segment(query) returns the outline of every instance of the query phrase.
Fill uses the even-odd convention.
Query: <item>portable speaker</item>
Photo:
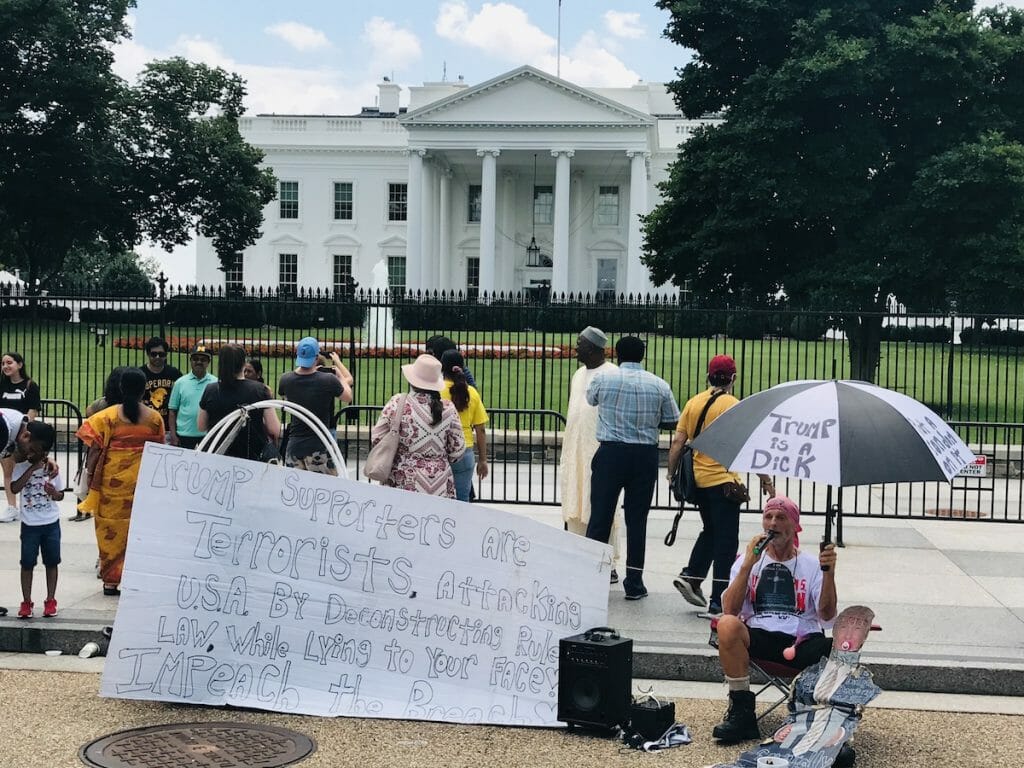
[[[557,719],[570,725],[607,729],[627,723],[632,699],[630,692],[632,677],[632,639],[621,638],[616,630],[606,627],[600,627],[560,640],[559,649],[558,706]]]

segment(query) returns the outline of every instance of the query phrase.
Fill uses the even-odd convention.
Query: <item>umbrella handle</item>
[[[824,550],[827,545],[831,544],[832,530],[832,519],[838,506],[833,504],[833,489],[830,484],[827,488],[826,499],[826,513],[825,530],[824,535],[819,545],[819,552]],[[828,566],[821,566],[822,572],[826,572],[831,568]]]

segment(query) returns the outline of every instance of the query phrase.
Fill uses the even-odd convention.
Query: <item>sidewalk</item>
[[[1019,696],[1024,689],[1024,525],[955,521],[863,519],[845,519],[845,548],[840,551],[837,574],[840,607],[857,603],[871,605],[884,631],[870,635],[863,656],[883,690]],[[685,560],[700,526],[696,513],[685,513],[675,547],[666,548],[661,540],[671,524],[670,512],[653,512],[650,519],[645,581],[651,597],[634,603],[622,599],[621,585],[612,585],[609,595],[609,624],[635,642],[634,677],[664,680],[719,683],[721,674],[715,654],[707,645],[709,623],[678,595],[670,582]],[[0,652],[39,652],[53,648],[73,654],[114,620],[117,598],[104,597],[94,570],[96,552],[92,522],[62,522],[63,558],[58,589],[59,617],[21,621],[15,617],[20,598],[18,524],[0,524],[0,602],[11,614],[0,620]],[[558,508],[496,505],[507,511],[562,527]],[[807,518],[802,536],[805,545],[820,540],[824,521]],[[739,538],[745,542],[760,529],[757,516],[744,515]],[[36,569],[36,605],[40,614],[44,587],[41,567]],[[64,518],[75,512],[71,501],[61,503]]]

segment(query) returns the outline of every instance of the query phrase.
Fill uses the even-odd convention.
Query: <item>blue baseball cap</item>
[[[298,343],[296,350],[296,364],[298,367],[309,368],[315,365],[320,352],[320,346],[318,340],[314,337],[304,337]]]

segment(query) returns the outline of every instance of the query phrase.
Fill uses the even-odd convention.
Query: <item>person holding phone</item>
[[[344,403],[351,403],[353,378],[335,351],[330,353],[331,373],[320,369],[328,362],[321,355],[321,346],[315,337],[303,337],[296,346],[296,368],[284,374],[278,384],[279,396],[306,408],[316,415],[332,435],[336,426],[334,422],[334,402],[339,399]],[[337,475],[339,471],[316,433],[300,419],[293,419],[289,427],[285,458],[286,466],[324,474]]]

